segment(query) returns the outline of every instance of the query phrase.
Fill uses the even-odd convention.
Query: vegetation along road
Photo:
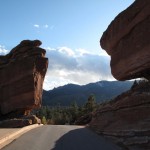
[[[3,148],[2,150],[119,150],[119,148],[115,145],[109,142],[105,139],[103,137],[99,136],[88,129],[84,127],[79,126],[75,126],[65,125],[64,126],[60,125],[44,125],[44,126],[34,129],[26,133],[19,138],[15,140],[11,143]]]

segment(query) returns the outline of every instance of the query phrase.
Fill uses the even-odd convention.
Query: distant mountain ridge
[[[72,102],[76,101],[78,105],[83,105],[87,100],[89,96],[89,95],[94,94],[97,102],[101,102],[104,101],[109,100],[126,91],[132,87],[133,81],[123,81],[125,82],[117,81],[98,81],[100,82],[90,83],[86,85],[81,85],[83,86],[73,84],[69,84],[55,88],[52,90],[47,91],[43,90],[43,96],[42,105],[47,106],[45,105],[51,106],[55,106],[59,104],[59,105],[63,106],[67,106],[71,104]]]

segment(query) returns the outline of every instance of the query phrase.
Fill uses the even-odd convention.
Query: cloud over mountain
[[[10,50],[6,50],[4,46],[0,45],[0,55],[6,55],[9,51]]]
[[[94,82],[100,80],[113,80],[113,78],[111,74],[109,64],[110,60],[109,56],[93,54],[92,52],[87,52],[86,50],[80,49],[73,50],[67,47],[60,47],[56,48],[46,48],[47,50],[47,56],[49,59],[49,66],[44,86],[45,89],[51,88],[55,86],[55,87],[69,83],[84,84],[86,84],[90,82]]]
[[[114,80],[114,79],[111,74],[109,63],[110,61],[110,57],[104,53],[100,52],[100,54],[95,54],[84,49],[79,49],[71,50],[73,49],[67,47],[63,47],[53,48],[47,47],[46,50],[46,55],[49,59],[49,65],[48,69],[44,83],[44,89],[49,90],[55,87],[70,83],[78,84],[83,85],[81,84],[86,84],[91,82],[95,82],[101,80]],[[8,53],[10,51],[5,49],[5,47],[0,45],[0,55],[4,55]]]

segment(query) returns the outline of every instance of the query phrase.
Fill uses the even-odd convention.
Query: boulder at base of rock
[[[20,118],[8,119],[0,121],[0,128],[18,128],[19,126],[19,128],[33,124],[41,124],[41,120],[37,117],[34,115],[30,115],[28,116],[24,116]]]

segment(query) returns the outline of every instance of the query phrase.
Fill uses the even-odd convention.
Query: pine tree
[[[86,113],[94,111],[96,107],[96,102],[95,97],[92,93],[88,98],[88,100],[86,104],[85,105],[85,112],[88,112]]]
[[[45,116],[43,116],[41,121],[42,123],[42,124],[46,125],[47,123]]]

